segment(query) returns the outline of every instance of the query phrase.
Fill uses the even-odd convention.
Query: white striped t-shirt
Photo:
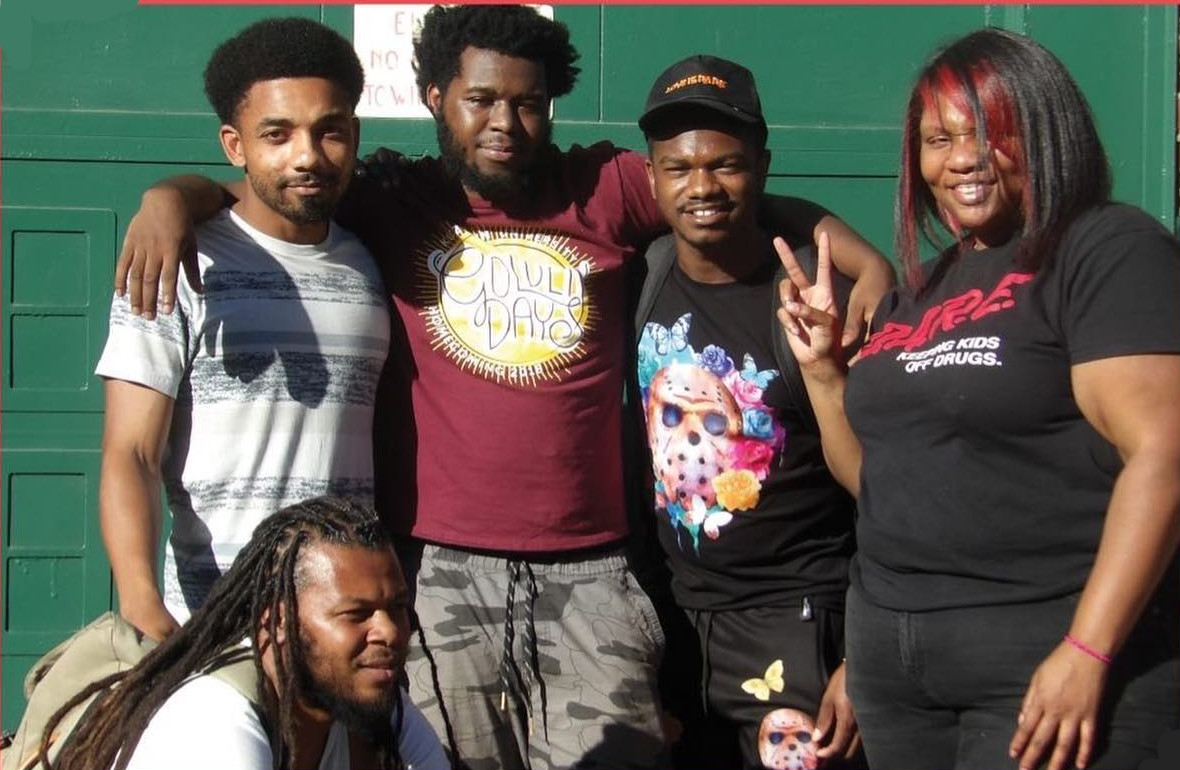
[[[372,417],[376,388],[389,346],[389,317],[383,285],[371,255],[353,235],[332,223],[326,240],[316,245],[291,244],[260,233],[232,211],[224,210],[197,230],[198,254],[205,294],[196,295],[182,278],[177,285],[177,309],[150,322],[130,314],[126,298],[113,299],[108,339],[96,374],[144,385],[176,399],[163,470],[173,527],[165,561],[164,596],[167,607],[182,623],[204,600],[215,577],[225,571],[261,519],[287,505],[318,495],[333,494],[373,502]]]

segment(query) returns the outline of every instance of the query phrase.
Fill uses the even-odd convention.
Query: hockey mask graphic
[[[648,410],[648,427],[650,443],[653,449],[653,471],[662,482],[669,502],[677,501],[686,509],[698,495],[707,507],[717,503],[712,479],[729,469],[728,451],[731,441],[742,435],[742,415],[735,400],[720,378],[714,374],[691,364],[674,363],[658,371],[651,382]]]
[[[782,708],[768,713],[763,719],[759,730],[758,741],[759,756],[765,768],[773,770],[816,770],[818,763],[815,744],[812,740],[813,722],[807,715],[794,709]]]

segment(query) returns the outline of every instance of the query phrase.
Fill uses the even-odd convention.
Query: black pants
[[[1076,597],[1037,603],[910,613],[892,611],[872,605],[854,587],[846,601],[847,686],[856,711],[869,763],[873,770],[1000,770],[1017,766],[1007,753],[1021,703],[1034,670],[1062,639],[1076,607]],[[1138,767],[1144,759],[1156,756],[1160,735],[1180,725],[1180,650],[1175,608],[1150,607],[1112,666],[1102,705],[1096,746],[1088,770],[1125,770]]]
[[[666,652],[661,674],[666,708],[684,725],[684,734],[672,751],[674,766],[694,770],[716,770],[720,768],[764,768],[760,749],[774,753],[780,766],[787,766],[791,748],[787,742],[769,743],[763,725],[774,728],[767,716],[779,709],[796,709],[814,720],[831,672],[841,663],[843,640],[843,613],[813,605],[805,618],[799,605],[710,612],[688,610],[675,622],[665,623]],[[782,689],[750,687],[755,693],[742,689],[746,680],[766,681],[767,669],[777,660],[782,662]]]

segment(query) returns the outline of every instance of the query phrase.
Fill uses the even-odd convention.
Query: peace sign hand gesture
[[[779,287],[781,306],[777,311],[777,316],[787,334],[789,344],[801,367],[813,374],[840,369],[841,345],[841,321],[832,288],[830,245],[827,233],[821,232],[817,240],[818,257],[815,283],[811,282],[796,260],[789,246],[781,237],[775,237],[773,244],[787,272],[787,279],[780,282]]]

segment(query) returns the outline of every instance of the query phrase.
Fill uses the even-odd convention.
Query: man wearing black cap
[[[650,195],[642,156],[606,143],[561,149],[550,142],[550,103],[573,88],[577,71],[567,29],[524,6],[437,5],[426,15],[414,45],[420,95],[436,118],[440,156],[413,162],[399,190],[359,192],[356,230],[379,258],[395,308],[395,334],[377,405],[384,418],[374,433],[393,446],[378,455],[378,502],[408,546],[405,562],[415,574],[417,635],[407,667],[411,688],[440,734],[447,737],[455,763],[475,767],[658,766],[664,738],[656,719],[655,670],[664,637],[621,549],[628,536],[622,481],[620,384],[626,368],[624,274],[643,246],[665,228]],[[144,208],[129,226],[125,254],[164,258],[176,276],[176,248],[185,234],[168,225],[202,213],[176,211],[177,192],[190,203],[190,191],[172,181],[144,197]],[[860,257],[867,306],[875,304],[888,270],[879,256],[833,217],[827,220],[847,237],[834,239],[838,257]],[[220,206],[222,191],[203,181],[200,202]]]
[[[745,768],[815,767],[817,761],[854,754],[858,745],[854,715],[845,693],[842,659],[843,595],[852,548],[853,503],[826,470],[815,421],[795,364],[774,321],[779,258],[755,217],[768,169],[767,128],[751,72],[731,61],[695,55],[673,65],[656,79],[639,122],[650,147],[647,170],[653,196],[672,232],[650,246],[636,320],[637,350],[635,373],[653,475],[655,526],[670,569],[672,596],[684,614],[665,619],[669,655],[663,673],[667,707],[686,722],[687,766],[735,765],[732,758],[708,754],[722,744],[732,751],[735,730]],[[814,259],[811,228],[786,235],[803,264]],[[697,698],[671,697],[672,686],[690,682]],[[703,714],[684,708],[703,701]]]

